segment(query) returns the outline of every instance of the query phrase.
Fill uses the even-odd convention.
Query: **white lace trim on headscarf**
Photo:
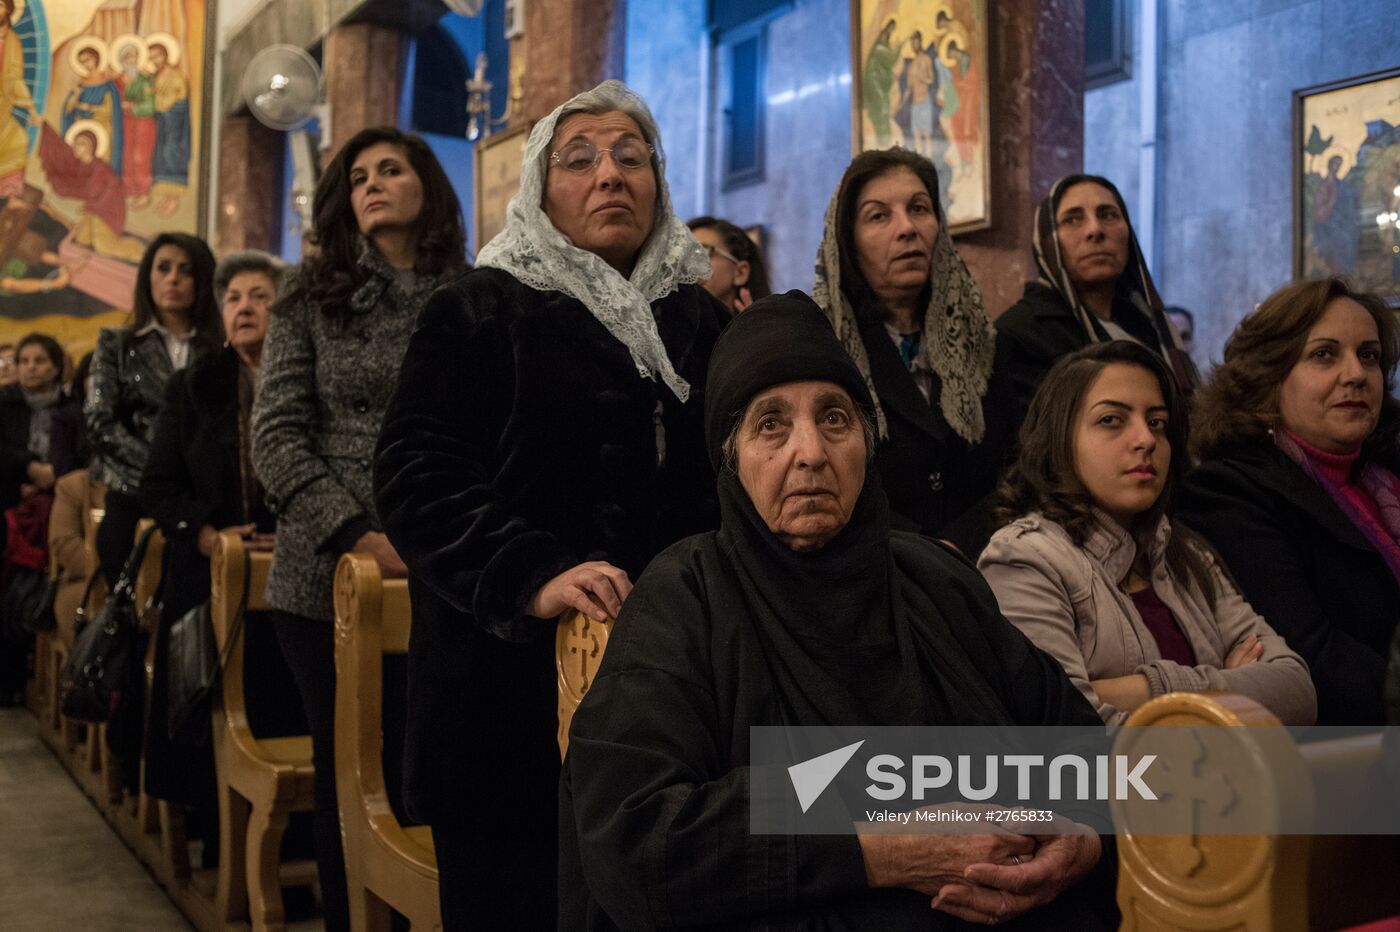
[[[501,268],[532,289],[561,292],[579,300],[606,329],[627,347],[642,377],[659,377],[682,402],[689,398],[689,384],[675,372],[658,332],[650,304],[675,290],[679,284],[697,282],[711,275],[709,255],[673,211],[664,175],[664,155],[657,125],[644,101],[619,81],[609,80],[561,105],[533,127],[524,152],[519,193],[508,203],[506,227],[479,251],[476,265]],[[629,280],[597,255],[576,246],[550,222],[542,207],[552,139],[560,118],[600,104],[634,117],[655,151],[653,162],[657,183],[654,227],[639,255]]]

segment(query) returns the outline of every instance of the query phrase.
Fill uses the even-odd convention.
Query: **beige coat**
[[[105,490],[100,484],[90,481],[88,470],[80,469],[68,473],[57,480],[54,489],[54,501],[49,520],[49,547],[51,570],[59,581],[59,587],[55,595],[54,606],[58,634],[63,642],[71,646],[73,640],[75,613],[90,576],[84,534],[86,513],[88,509],[101,506]]]
[[[1316,718],[1316,695],[1306,664],[1243,599],[1212,557],[1208,557],[1218,593],[1214,610],[1195,583],[1184,584],[1170,574],[1163,555],[1172,528],[1164,517],[1150,545],[1151,586],[1176,619],[1195,654],[1197,665],[1190,668],[1162,658],[1154,638],[1120,584],[1127,577],[1137,555],[1137,543],[1120,527],[1102,515],[1082,547],[1075,544],[1061,525],[1033,513],[998,530],[977,563],[996,595],[1003,614],[1035,643],[1059,660],[1073,682],[1109,724],[1121,721],[1127,713],[1099,699],[1090,681],[1139,673],[1146,677],[1153,696],[1176,691],[1230,690],[1260,702],[1288,725],[1311,725]],[[1250,633],[1257,634],[1265,649],[1260,659],[1243,667],[1224,669],[1224,657]]]

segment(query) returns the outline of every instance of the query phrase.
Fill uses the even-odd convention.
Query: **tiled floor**
[[[9,932],[55,932],[82,929],[104,932],[186,932],[190,927],[143,867],[101,817],[37,736],[35,718],[24,709],[0,709],[0,928]]]

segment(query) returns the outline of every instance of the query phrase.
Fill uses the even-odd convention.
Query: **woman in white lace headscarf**
[[[445,928],[552,929],[556,922],[556,787],[559,771],[552,648],[555,616],[577,608],[598,619],[616,615],[641,570],[664,546],[719,522],[714,484],[704,444],[701,389],[710,353],[727,312],[696,283],[710,274],[708,255],[671,211],[658,129],[642,99],[611,80],[567,102],[534,127],[525,150],[520,193],[509,204],[507,227],[480,252],[476,269],[434,296],[418,322],[380,438],[374,479],[379,513],[414,582],[405,785],[408,812],[434,829]]]
[[[865,379],[875,402],[880,440],[875,461],[892,510],[925,534],[949,540],[970,557],[976,557],[993,531],[991,508],[997,474],[1012,447],[1016,430],[1009,387],[995,363],[997,337],[978,288],[953,245],[940,202],[936,168],[927,158],[898,147],[861,153],[850,163],[828,207],[812,295]]]

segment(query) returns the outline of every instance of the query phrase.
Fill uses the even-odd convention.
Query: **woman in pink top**
[[[1228,562],[1246,596],[1306,659],[1318,691],[1319,724],[1384,725],[1383,687],[1387,652],[1400,620],[1400,407],[1391,393],[1400,346],[1393,314],[1378,297],[1356,291],[1340,278],[1286,285],[1241,321],[1225,346],[1224,359],[1197,394],[1195,447],[1201,463],[1184,484],[1183,518],[1208,538]]]
[[[1174,490],[1186,463],[1187,418],[1168,367],[1157,354],[1132,340],[1093,344],[1058,361],[1035,394],[1023,426],[1019,458],[1003,480],[1001,518],[1011,521],[994,535],[977,564],[995,592],[1003,614],[1040,647],[1055,657],[1106,722],[1117,722],[1153,696],[1176,691],[1229,690],[1257,700],[1286,724],[1310,725],[1316,717],[1316,698],[1306,664],[1241,596],[1205,541],[1170,520]]]

